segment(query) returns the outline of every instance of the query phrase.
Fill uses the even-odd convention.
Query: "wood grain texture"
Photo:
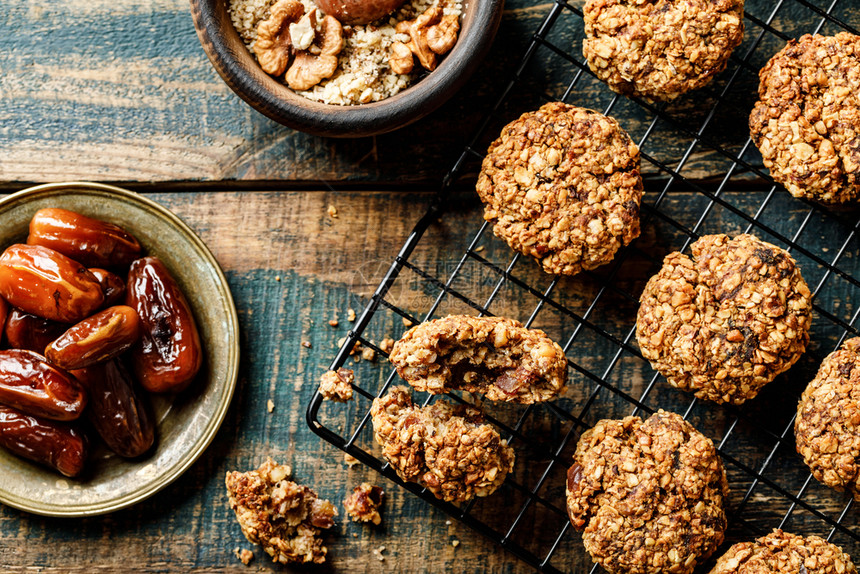
[[[181,478],[150,500],[109,516],[72,520],[42,518],[0,507],[0,569],[9,572],[120,572],[132,567],[141,572],[308,571],[272,565],[261,551],[244,540],[227,503],[222,480],[227,470],[255,468],[267,455],[293,466],[295,477],[338,505],[341,515],[328,543],[332,564],[316,571],[371,572],[529,572],[527,566],[424,502],[361,466],[348,470],[341,453],[314,435],[305,424],[304,412],[319,377],[334,357],[338,341],[350,327],[346,310],[360,311],[413,225],[429,204],[433,194],[339,193],[157,193],[149,196],[173,210],[203,238],[225,270],[239,310],[242,351],[239,384],[228,415],[213,444]],[[670,224],[652,220],[619,271],[618,292],[605,292],[594,312],[586,313],[607,270],[562,281],[549,298],[588,319],[613,336],[624,338],[635,316],[635,297],[664,254],[683,245],[682,235]],[[803,386],[834,342],[835,330],[817,315],[810,350],[798,365],[742,410],[750,421],[736,427],[726,447],[736,459],[754,467],[766,460],[772,443],[761,427],[780,433]],[[433,277],[446,280],[482,221],[480,207],[473,193],[451,198],[449,211],[430,228],[409,261]],[[538,479],[551,459],[547,452],[560,445],[571,426],[542,407],[532,410],[522,429],[532,444],[514,439],[518,460],[513,480],[526,485]],[[613,361],[617,346],[588,328],[581,330],[569,355],[575,365],[570,389],[557,405],[578,414],[595,385],[584,373],[603,374]],[[361,526],[345,521],[341,500],[362,479],[384,486],[389,496],[381,528]],[[386,300],[421,318],[440,290],[410,270],[399,277]],[[527,511],[511,538],[528,548],[540,548],[560,530],[564,520],[536,509]],[[474,302],[485,304],[500,278],[493,269],[470,259],[451,287]],[[759,486],[746,506],[744,518],[757,529],[775,527],[789,504],[770,487]],[[796,231],[806,215],[804,206],[783,192],[772,199],[760,219],[782,234]],[[606,376],[616,387],[641,396],[653,373],[643,361],[626,352]],[[501,529],[524,500],[510,485],[476,505],[472,512]],[[538,299],[509,282],[489,304],[492,312],[527,320]],[[789,440],[768,467],[768,477],[788,489],[804,479],[803,467]],[[856,312],[857,287],[832,277],[822,292],[820,302],[843,319]],[[725,437],[732,412],[720,407],[699,404],[690,415],[694,424],[715,440]],[[360,398],[345,407],[325,405],[320,419],[343,434],[352,431],[370,403]],[[564,571],[585,574],[591,567],[576,534],[566,534],[552,563]],[[849,231],[839,225],[820,225],[810,222],[806,241],[820,257],[834,252]],[[546,304],[533,323],[562,342],[576,330],[577,320]],[[630,403],[604,388],[583,419],[588,425],[603,417],[630,414]],[[645,403],[684,412],[690,397],[659,380]],[[372,342],[404,331],[400,315],[381,310],[364,333]],[[375,392],[391,370],[382,361],[353,363],[361,387]],[[804,498],[832,517],[844,504],[843,496],[813,484]],[[699,195],[677,194],[660,207],[667,213],[699,213],[706,203]],[[488,232],[481,240],[481,257],[505,268],[513,254]],[[540,290],[551,281],[532,261],[519,260],[511,274]],[[702,231],[743,231],[743,221],[724,209],[715,209]],[[540,496],[560,505],[564,467],[557,464],[548,474]],[[801,532],[827,534],[818,520],[799,510],[788,525]],[[733,507],[739,504],[751,480],[742,472],[729,465]],[[756,211],[762,194],[729,194],[725,199],[744,211]],[[860,246],[854,239],[838,266],[857,277]],[[487,412],[510,425],[523,413],[523,406],[493,406]],[[437,312],[476,312],[454,296],[448,295]],[[820,267],[797,255],[804,274],[812,284],[824,276]],[[247,569],[232,554],[236,546],[255,550],[256,560]],[[560,457],[568,459],[580,431],[575,428]],[[374,452],[370,432],[365,428],[357,444]],[[733,522],[732,537],[750,537],[750,531]],[[857,510],[851,510],[845,524],[856,525]],[[383,563],[372,552],[385,545]],[[328,205],[337,207],[338,218],[327,215]]]

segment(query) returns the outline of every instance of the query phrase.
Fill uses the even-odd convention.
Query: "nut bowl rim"
[[[504,0],[465,0],[460,35],[454,47],[444,58],[436,69],[394,96],[376,102],[345,106],[317,102],[299,95],[263,72],[238,35],[227,12],[228,0],[190,0],[192,16],[199,40],[212,65],[223,80],[239,97],[259,112],[282,125],[317,136],[351,138],[378,135],[396,130],[422,118],[438,108],[463,86],[487,54],[500,24]]]

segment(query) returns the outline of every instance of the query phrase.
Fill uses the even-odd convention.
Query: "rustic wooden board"
[[[112,572],[132,567],[141,572],[197,572],[248,571],[231,553],[236,546],[250,549],[227,506],[222,480],[227,470],[254,468],[268,455],[293,466],[296,478],[338,504],[354,484],[366,479],[385,487],[390,497],[381,528],[358,526],[341,519],[328,541],[332,566],[318,571],[528,572],[530,568],[417,498],[361,466],[348,470],[340,452],[315,436],[304,423],[305,409],[319,376],[334,357],[338,340],[348,332],[347,309],[360,311],[411,228],[432,200],[432,194],[344,193],[185,193],[155,193],[150,196],[173,210],[203,237],[226,272],[239,310],[242,350],[239,384],[226,420],[211,447],[181,478],[152,499],[112,515],[78,520],[47,519],[0,507],[0,570],[11,572]],[[430,228],[409,261],[436,277],[446,279],[481,221],[480,208],[472,193],[452,198],[450,211]],[[742,412],[771,428],[782,424],[800,390],[832,343],[833,329],[817,316],[812,347],[800,364]],[[664,253],[683,244],[673,226],[653,219],[624,266],[618,288],[635,295]],[[387,300],[420,318],[439,290],[412,272],[403,272]],[[611,334],[622,337],[631,327],[636,305],[622,294],[608,293],[590,319]],[[615,345],[585,329],[569,355],[579,367],[599,374],[613,358]],[[599,274],[562,281],[552,295],[553,300],[581,315],[599,290]],[[768,488],[760,487],[746,507],[745,518],[763,530],[775,526],[788,504]],[[781,233],[792,233],[801,225],[806,209],[783,192],[774,198],[761,219]],[[495,272],[472,261],[452,287],[482,304],[499,278]],[[742,423],[729,446],[732,454],[749,465],[759,465],[768,452],[767,438]],[[803,237],[818,256],[834,253],[847,232],[838,225],[824,225],[813,216]],[[627,354],[609,376],[614,384],[636,395],[652,377],[646,365]],[[491,306],[492,312],[527,319],[537,300],[521,289],[505,286]],[[500,493],[475,506],[479,516],[500,528],[522,497],[505,486]],[[520,544],[537,546],[560,527],[560,522],[530,511],[513,537]],[[856,310],[857,288],[834,278],[818,302],[843,318]],[[524,428],[543,445],[555,445],[569,428],[543,409],[536,409]],[[587,573],[591,565],[575,535],[568,535],[552,563],[568,572]],[[699,405],[692,414],[693,422],[717,441],[724,435],[729,413],[723,408]],[[363,398],[349,405],[346,416],[339,406],[325,405],[321,418],[340,432],[348,433],[368,404]],[[768,475],[787,486],[799,477],[803,467],[790,447],[780,451]],[[550,459],[514,441],[518,454],[516,481],[531,481]],[[547,307],[534,322],[561,341],[571,334],[577,321]],[[604,390],[584,420],[629,414],[630,404]],[[387,310],[376,317],[365,334],[372,340],[398,335],[404,328],[399,316]],[[645,402],[683,411],[690,398],[660,381]],[[577,371],[560,406],[576,414],[594,384]],[[706,204],[698,195],[678,194],[661,207],[667,213],[696,215]],[[375,391],[390,370],[381,363],[353,363],[362,386]],[[833,516],[845,501],[842,496],[814,485],[805,498]],[[743,222],[723,209],[716,209],[702,231],[743,231]],[[512,256],[506,245],[487,234],[481,256],[505,267]],[[513,275],[541,290],[550,282],[530,261],[519,261]],[[552,471],[541,494],[559,505],[564,468]],[[726,199],[743,211],[756,211],[763,194],[731,194]],[[751,480],[731,467],[732,505],[738,504]],[[853,241],[838,266],[857,277],[859,245]],[[822,533],[821,525],[800,511],[790,525],[800,531]],[[272,566],[257,548],[251,570],[308,571]],[[798,255],[804,273],[812,284],[822,277],[821,269]],[[492,407],[491,414],[510,424],[523,409]],[[449,295],[439,312],[475,312]],[[383,545],[385,561],[381,563],[372,552]],[[855,525],[858,513],[852,509],[845,523]],[[368,431],[358,444],[372,449]],[[326,214],[329,204],[338,208],[337,219]],[[267,400],[274,401],[274,412],[267,413]],[[734,525],[733,537],[745,534]],[[327,322],[338,317],[337,328]]]
[[[311,137],[286,128],[255,112],[230,91],[213,70],[198,42],[186,0],[131,0],[117,4],[108,0],[0,0],[0,157],[0,183],[63,181],[75,179],[126,182],[214,182],[239,180],[329,183],[368,182],[403,187],[421,184],[435,188],[513,74],[530,38],[553,4],[542,0],[508,0],[496,44],[483,66],[462,91],[438,111],[414,125],[386,136],[343,141]],[[548,47],[540,47],[477,147],[481,151],[505,122],[551,98],[562,97],[578,68]],[[664,108],[677,123],[660,122],[645,150],[672,166],[679,161],[725,83],[738,68],[737,58],[713,86]],[[757,70],[783,41],[769,32],[718,111],[713,127],[704,138],[738,152],[745,141],[744,118],[754,99]],[[581,60],[582,20],[567,9],[546,39],[561,52]],[[795,36],[811,29],[819,19],[812,11],[791,0],[777,12],[773,27]],[[586,74],[567,99],[573,103],[602,110],[612,103],[613,93]],[[653,112],[621,99],[610,110],[638,141],[652,121]],[[684,173],[690,177],[710,177],[727,169],[719,156],[700,147],[693,150]],[[773,9],[772,0],[749,0],[747,10],[764,21]],[[744,45],[736,52],[739,58],[752,46],[760,29],[750,21]],[[846,0],[837,5],[836,14],[859,25]],[[828,23],[823,30],[832,33],[836,28]],[[647,162],[645,172],[656,173]]]

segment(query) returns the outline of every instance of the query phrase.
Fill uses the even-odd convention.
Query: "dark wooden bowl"
[[[488,51],[497,30],[502,14],[503,0],[465,0],[459,39],[437,68],[398,94],[382,101],[352,106],[342,106],[319,103],[300,96],[262,71],[239,37],[229,17],[227,0],[190,0],[193,19],[201,44],[216,70],[231,89],[257,111],[286,126],[316,135],[332,137],[362,137],[390,132],[422,118],[440,106],[458,90],[475,70]]]

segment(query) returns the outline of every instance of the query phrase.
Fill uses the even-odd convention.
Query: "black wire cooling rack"
[[[860,531],[851,498],[817,483],[794,451],[793,424],[797,399],[823,357],[850,336],[856,336],[860,296],[860,220],[856,211],[831,209],[793,198],[770,178],[748,136],[746,121],[756,94],[759,68],[789,39],[808,33],[854,32],[858,19],[856,0],[747,1],[745,40],[732,56],[727,70],[707,87],[665,105],[617,96],[593,77],[581,55],[582,5],[555,0],[526,45],[518,68],[444,180],[440,194],[406,240],[341,347],[330,368],[355,366],[350,359],[359,345],[384,357],[383,337],[398,338],[406,326],[453,312],[510,316],[544,330],[562,345],[571,364],[570,392],[548,405],[521,406],[485,404],[487,417],[517,451],[516,468],[496,494],[458,506],[442,502],[416,484],[402,482],[381,457],[373,441],[369,413],[372,400],[400,382],[394,370],[381,363],[362,363],[357,373],[356,398],[346,405],[324,404],[317,393],[307,408],[310,427],[326,440],[544,572],[595,572],[566,516],[563,479],[580,434],[602,418],[649,414],[660,408],[678,412],[713,439],[725,463],[731,487],[727,544],[760,536],[777,527],[798,533],[821,535],[860,558]],[[635,316],[642,287],[668,252],[686,249],[700,234],[749,232],[791,251],[815,295],[812,344],[798,364],[743,407],[709,405],[669,386],[642,357],[635,342]],[[505,123],[549,100],[560,100],[614,115],[640,146],[646,191],[642,207],[642,236],[622,251],[609,266],[570,279],[543,275],[534,262],[515,254],[492,235],[473,196],[454,191],[473,185],[483,152]]]

